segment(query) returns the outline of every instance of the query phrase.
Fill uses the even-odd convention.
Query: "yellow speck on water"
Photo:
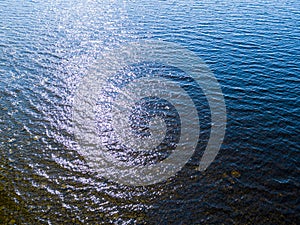
[[[38,136],[34,136],[33,139],[34,140],[36,141],[40,139],[40,137]]]
[[[232,171],[231,174],[232,176],[237,178],[241,176],[240,172],[236,171]]]
[[[120,217],[118,213],[116,213],[112,215],[113,220],[114,219],[118,219]]]
[[[9,224],[16,224],[16,222],[13,218],[12,220],[10,220]]]

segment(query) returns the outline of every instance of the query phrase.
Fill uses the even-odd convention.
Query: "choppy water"
[[[168,1],[82,1],[32,1],[2,0],[0,4],[0,216],[0,224],[97,224],[249,224],[298,224],[300,209],[300,175],[299,168],[300,132],[299,109],[300,63],[300,1],[194,1],[190,0]],[[226,135],[218,156],[204,173],[196,170],[201,153],[201,148],[176,176],[158,184],[142,187],[130,187],[112,182],[91,172],[84,158],[78,154],[78,147],[72,131],[72,103],[79,83],[89,72],[88,68],[96,62],[103,52],[128,42],[148,39],[168,41],[179,44],[201,57],[218,79],[224,95],[227,111]],[[208,131],[209,125],[203,128],[204,138]],[[158,159],[167,155],[156,152]]]

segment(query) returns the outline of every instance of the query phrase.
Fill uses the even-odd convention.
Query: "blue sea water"
[[[116,1],[68,0],[31,1],[0,0],[0,214],[0,224],[190,224],[297,224],[300,218],[300,185],[299,156],[300,144],[300,99],[300,2],[296,0],[260,1],[237,0],[227,1],[208,0],[202,1],[190,0]],[[130,42],[137,42],[144,40],[160,40],[179,44],[197,55],[207,64],[218,80],[224,96],[227,113],[226,134],[218,156],[205,172],[195,171],[201,152],[196,153],[181,171],[164,182],[144,187],[133,187],[117,184],[91,172],[85,160],[78,152],[72,129],[72,108],[73,98],[81,80],[88,75],[90,66],[97,62],[104,52]]]

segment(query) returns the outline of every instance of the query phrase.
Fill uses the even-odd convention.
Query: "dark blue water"
[[[85,1],[81,0],[67,1],[33,1],[1,0],[0,5],[0,204],[0,224],[223,224],[296,224],[300,219],[300,173],[299,168],[300,152],[300,99],[300,1],[290,1],[195,1],[189,0],[167,1],[107,1]],[[227,112],[226,135],[218,156],[204,173],[196,170],[200,156],[197,152],[181,171],[164,182],[146,187],[132,187],[118,184],[91,173],[84,158],[79,154],[72,130],[72,102],[79,83],[89,72],[88,68],[96,62],[103,52],[129,42],[149,39],[167,41],[179,44],[198,55],[210,68],[218,80],[224,95]]]

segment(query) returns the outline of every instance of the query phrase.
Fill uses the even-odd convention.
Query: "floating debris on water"
[[[240,172],[234,170],[234,171],[231,172],[231,175],[236,178],[237,178],[241,176]]]
[[[36,141],[40,139],[40,136],[37,136],[37,135],[33,137],[33,141],[34,140]]]
[[[11,143],[15,141],[17,139],[14,138],[12,138],[8,140],[8,143]]]

